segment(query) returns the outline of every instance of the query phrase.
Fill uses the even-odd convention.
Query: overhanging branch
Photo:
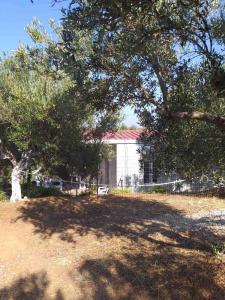
[[[218,116],[214,116],[206,113],[195,111],[193,112],[168,112],[166,113],[166,117],[170,119],[185,120],[195,120],[202,121],[208,123],[213,124],[221,129],[225,130],[225,117]]]
[[[0,142],[0,159],[4,160],[8,160],[13,164],[11,165],[15,165],[16,163],[16,159],[12,152],[10,151],[1,144],[1,139]]]

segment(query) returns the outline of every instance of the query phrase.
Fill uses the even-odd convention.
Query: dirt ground
[[[24,201],[16,204],[0,203],[0,300],[30,300],[34,299],[57,300],[123,300],[200,299],[225,299],[225,257],[213,257],[210,244],[212,240],[223,241],[225,237],[225,231],[216,232],[207,226],[201,230],[191,229],[185,225],[190,223],[192,214],[205,214],[216,209],[225,209],[225,200],[216,198],[206,198],[186,196],[164,195],[153,194],[139,196],[133,195],[109,196],[97,199],[93,197],[69,197],[47,198]]]

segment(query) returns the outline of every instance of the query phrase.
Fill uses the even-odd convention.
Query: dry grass
[[[140,197],[131,195],[104,197],[97,199],[93,197],[79,197],[75,198],[65,197],[37,199],[14,204],[0,203],[0,299],[26,300],[30,299],[67,300],[73,299],[90,300],[161,299],[225,299],[225,261],[223,257],[218,258],[212,256],[209,245],[206,240],[208,236],[212,236],[215,232],[194,232],[177,229],[172,219],[185,222],[187,214],[210,211],[214,209],[225,208],[225,200],[217,198],[180,196],[170,195],[147,194]],[[220,235],[219,239],[223,240],[224,236]]]

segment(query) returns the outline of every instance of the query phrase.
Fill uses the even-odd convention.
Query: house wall
[[[126,142],[127,143],[123,143],[117,144],[117,158],[116,156],[117,162],[117,185],[122,186],[132,186],[136,185],[139,180],[140,182],[140,165],[139,161],[140,157],[139,153],[137,152],[138,148],[138,144]]]
[[[112,186],[116,186],[117,184],[117,176],[116,178],[117,170],[117,157],[116,159],[117,154],[117,150],[116,145],[112,145],[113,149],[114,155],[111,160],[105,160],[101,162],[100,168],[99,183],[102,184],[106,184]]]
[[[114,157],[108,161],[101,162],[99,181],[100,184],[106,184],[112,187],[121,186],[125,187],[128,186],[132,186],[134,191],[141,192],[149,190],[153,186],[160,186],[162,183],[164,189],[170,192],[181,192],[202,191],[207,190],[212,183],[208,182],[204,183],[199,183],[199,179],[195,182],[194,178],[190,183],[180,179],[177,173],[166,174],[154,169],[151,159],[143,164],[143,169],[140,168],[140,160],[141,156],[138,152],[139,145],[137,141],[133,140],[112,139],[104,141],[107,144],[112,145],[114,152]],[[150,182],[145,182],[147,177]],[[151,163],[151,168],[147,165]]]
[[[108,184],[111,186],[116,186],[116,182],[117,166],[117,162],[116,155],[114,158],[109,161],[108,162]]]
[[[99,184],[106,184],[112,187],[121,186],[133,186],[141,183],[143,178],[143,174],[140,170],[140,165],[139,161],[140,157],[139,153],[137,152],[138,148],[138,144],[136,142],[122,141],[116,143],[112,143],[114,150],[115,155],[111,160],[107,161],[104,160],[101,164],[100,169]]]

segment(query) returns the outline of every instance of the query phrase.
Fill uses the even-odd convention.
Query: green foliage
[[[83,191],[78,195],[83,196],[88,196],[96,194],[96,190],[94,189],[89,189],[85,191]]]
[[[159,186],[152,186],[154,187],[150,187],[147,191],[144,192],[149,193],[166,193],[166,191],[163,187]]]
[[[211,192],[215,195],[222,198],[225,198],[225,175],[224,170],[216,170],[218,171],[213,171],[211,175],[214,185],[214,187]]]
[[[132,193],[132,190],[129,188],[114,188],[111,190],[111,194],[114,195],[128,194]]]
[[[142,128],[136,125],[131,125],[129,126],[123,123],[122,123],[120,127],[118,128],[121,130],[133,130],[140,129]]]
[[[200,176],[206,172],[210,172],[214,166],[218,166],[223,170],[225,165],[225,158],[224,154],[225,148],[225,143],[224,132],[207,123],[188,120],[184,122],[174,122],[174,120],[166,121],[166,132],[161,134],[161,136],[157,136],[150,138],[142,139],[146,144],[150,141],[154,146],[154,153],[155,163],[159,169],[163,169],[167,171],[175,170],[183,176],[190,177],[194,172],[196,176]],[[219,115],[224,112],[224,103],[222,98],[218,98],[215,93],[210,87],[210,85],[206,85],[201,73],[195,70],[187,73],[182,79],[177,80],[173,93],[171,89],[170,105],[172,110],[189,111],[193,110],[200,111],[210,111],[215,115]]]
[[[224,142],[225,116],[224,95],[225,87],[224,56],[223,52],[224,44],[224,37],[222,29],[224,26],[223,7],[212,0],[192,1],[172,1],[167,0],[159,1],[127,1],[73,0],[63,18],[63,43],[66,49],[66,70],[74,76],[78,74],[72,70],[79,68],[82,74],[89,74],[89,81],[84,84],[92,94],[90,98],[98,110],[107,110],[111,112],[126,105],[130,105],[134,108],[140,119],[141,125],[147,129],[146,136],[143,142],[154,144],[155,162],[160,168],[168,171],[175,170],[185,176],[189,176],[194,171],[199,175],[216,165],[224,169],[225,164],[224,157],[225,146]],[[76,46],[78,39],[89,38],[86,48],[81,51]],[[73,59],[78,56],[79,60]]]
[[[108,146],[101,143],[102,134],[106,131],[115,129],[120,119],[120,114],[116,111],[111,112],[107,111],[97,112],[92,102],[93,95],[91,91],[92,87],[92,82],[84,68],[86,58],[91,52],[91,42],[89,34],[77,31],[76,34],[76,40],[73,46],[76,53],[76,67],[71,62],[71,58],[62,46],[61,40],[64,33],[60,28],[55,27],[52,22],[51,26],[57,36],[60,43],[53,43],[40,24],[35,21],[27,28],[34,39],[36,33],[43,35],[43,39],[48,46],[47,50],[49,51],[48,57],[50,56],[54,63],[60,61],[59,66],[59,71],[66,76],[71,84],[63,94],[54,101],[54,109],[52,109],[51,117],[53,118],[53,123],[57,125],[56,133],[58,138],[54,140],[54,145],[51,145],[53,154],[57,153],[57,159],[54,161],[50,160],[49,167],[52,174],[57,174],[67,180],[72,173],[79,175],[83,178],[88,176],[95,177],[98,171],[99,165],[102,160],[111,156],[111,152]],[[53,71],[54,76],[56,76],[54,69]]]
[[[181,191],[181,190],[183,186],[183,182],[179,182],[175,183],[175,192],[177,192]]]
[[[23,188],[22,189],[23,195],[29,198],[45,197],[54,196],[60,196],[64,194],[59,190],[55,188],[49,188],[39,187],[32,185],[25,185],[21,187]]]
[[[0,202],[3,201],[7,201],[7,198],[6,193],[0,190]]]
[[[96,186],[92,186],[89,188],[88,189],[91,195],[93,195],[97,194],[97,184]]]
[[[25,171],[28,166],[41,166],[43,172],[66,178],[72,173],[85,177],[89,175],[96,176],[99,165],[103,157],[107,156],[109,151],[100,142],[103,131],[115,129],[120,115],[115,111],[113,113],[97,112],[90,100],[92,96],[88,93],[90,85],[90,80],[87,73],[80,71],[79,66],[73,69],[74,74],[68,73],[64,49],[57,43],[62,40],[60,28],[54,28],[54,24],[51,24],[55,35],[55,40],[51,40],[46,32],[39,22],[35,20],[27,29],[36,45],[31,47],[20,46],[13,54],[3,57],[0,63],[0,104],[1,108],[0,115],[0,159],[7,159],[13,164],[18,163],[26,154],[28,158],[22,165]],[[79,38],[76,42],[76,47],[80,52],[80,60],[83,64],[82,50],[85,54],[89,51],[88,36],[82,36],[78,34]],[[79,73],[82,78],[78,78]]]
[[[2,147],[10,151],[15,160],[19,160],[22,154],[28,152],[32,154],[37,160],[42,159],[53,163],[56,158],[56,143],[59,125],[54,118],[55,103],[68,91],[72,85],[68,77],[60,71],[52,73],[53,67],[51,60],[43,49],[30,49],[20,46],[11,56],[3,58],[1,62],[0,81],[0,103],[2,115],[0,115],[0,135]]]
[[[214,183],[218,186],[224,186],[225,188],[225,175],[224,170],[220,171],[222,170],[216,170],[218,171],[214,171],[212,174],[212,177],[214,181]]]
[[[10,183],[11,177],[10,179],[11,175],[11,168],[8,164],[7,162],[3,161],[0,160],[0,185],[6,185]]]
[[[211,246],[213,255],[218,256],[224,255],[225,253],[225,242],[220,242],[222,243],[212,244]]]

